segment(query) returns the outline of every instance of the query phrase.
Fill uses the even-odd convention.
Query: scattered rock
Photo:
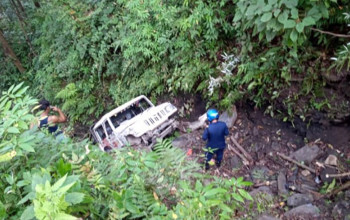
[[[236,154],[234,155],[228,160],[228,164],[229,163],[231,168],[233,169],[237,169],[241,168],[242,164],[241,160]]]
[[[329,155],[325,161],[325,164],[330,165],[337,166],[337,157],[333,155]]]
[[[259,197],[261,198],[262,196],[265,200],[269,201],[273,201],[273,194],[270,188],[266,186],[262,186],[250,192],[250,195],[254,198]]]
[[[253,181],[256,182],[258,180],[268,180],[272,171],[270,170],[265,166],[257,166],[252,169],[251,174]]]
[[[332,177],[330,177],[326,174],[337,174],[338,172],[336,168],[334,167],[327,166],[327,167],[321,170],[320,173],[320,177],[323,182],[328,182],[328,183],[332,182],[334,178]]]
[[[187,135],[185,134],[183,135],[182,135],[176,138],[172,141],[172,145],[175,147],[181,148],[188,145],[189,140]]]
[[[280,148],[280,144],[277,142],[272,142],[271,147],[273,150],[278,151]]]
[[[305,176],[305,177],[310,175],[312,173],[308,170],[304,170],[300,173],[304,176]]]
[[[300,194],[296,193],[298,194],[294,194],[287,199],[287,205],[291,207],[295,207],[306,204],[313,202],[313,197],[311,195],[305,194]]]
[[[311,204],[305,204],[307,205],[302,205],[292,209],[286,212],[284,215],[288,219],[293,219],[293,217],[297,217],[297,219],[301,219],[316,218],[320,216],[320,210],[315,206]]]
[[[259,131],[257,127],[254,127],[253,130],[253,135],[255,136],[259,136]]]
[[[250,149],[254,152],[259,152],[264,148],[263,144],[259,143],[255,143],[254,145],[255,146]]]
[[[278,220],[280,219],[267,215],[262,215],[264,216],[260,216],[257,220]]]
[[[280,172],[277,179],[278,191],[279,195],[284,195],[288,193],[288,190],[287,192],[285,185],[286,187],[287,180],[286,182],[286,177],[284,172]]]
[[[265,118],[262,118],[261,120],[264,125],[270,125],[269,121]]]
[[[346,190],[348,191],[345,191],[345,198],[350,199],[350,190]]]
[[[226,123],[229,129],[230,128],[233,126],[237,119],[237,110],[235,105],[233,105],[232,110],[231,112],[227,111],[223,112],[220,116],[219,121],[222,121]]]
[[[311,162],[319,155],[320,151],[319,147],[317,145],[313,145],[311,146],[307,145],[305,146],[291,154],[291,157],[295,158],[298,161],[303,161],[309,163]]]
[[[304,194],[305,193],[309,192],[309,190],[313,191],[317,191],[319,190],[315,187],[307,184],[301,184],[300,188],[300,192],[301,190]]]
[[[207,118],[206,113],[204,114],[197,119],[199,120],[190,123],[188,126],[192,131],[199,129],[203,127]]]
[[[176,138],[172,141],[172,145],[175,147],[182,148],[189,148],[195,146],[204,146],[205,144],[205,142],[201,140],[203,139],[197,137],[192,133],[185,133],[187,134],[183,134]]]
[[[332,215],[334,219],[345,219],[349,220],[350,218],[350,203],[347,201],[340,201],[342,202],[338,202],[334,207],[332,211]]]

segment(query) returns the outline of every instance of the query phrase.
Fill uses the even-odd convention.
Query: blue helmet
[[[215,109],[209,109],[207,112],[207,118],[209,122],[211,122],[215,119],[219,119],[219,112]]]

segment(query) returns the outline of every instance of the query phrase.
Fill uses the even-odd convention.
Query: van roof
[[[127,102],[111,111],[106,114],[94,125],[93,129],[96,129],[98,127],[105,121],[109,118],[115,115],[126,108],[127,107],[140,100],[143,98],[150,102],[152,105],[153,106],[154,106],[152,102],[145,96],[143,95],[141,95]]]

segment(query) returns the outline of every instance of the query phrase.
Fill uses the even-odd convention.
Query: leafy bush
[[[282,35],[286,45],[301,44],[307,39],[305,33],[308,31],[303,29],[316,24],[320,19],[329,17],[329,11],[326,9],[330,7],[330,1],[321,2],[290,0],[273,0],[263,1],[259,0],[251,1],[242,1],[237,2],[237,8],[234,20],[237,24],[244,31],[249,29],[253,29],[252,36],[258,35],[260,41],[265,37],[267,42],[271,42],[277,36]]]
[[[321,72],[330,67],[339,69],[348,65],[347,47],[339,50],[340,46],[349,43],[326,34],[322,30],[341,32],[345,30],[346,20],[343,15],[350,7],[345,0],[314,1],[310,0],[259,0],[247,1],[241,0],[197,1],[126,0],[78,1],[80,0],[42,2],[39,7],[33,5],[32,1],[22,0],[24,11],[27,15],[26,26],[22,29],[15,10],[8,0],[0,2],[2,8],[10,8],[0,12],[6,19],[0,20],[4,27],[4,33],[28,71],[24,74],[18,74],[13,67],[11,60],[1,57],[6,63],[3,67],[5,75],[4,80],[0,82],[0,89],[7,89],[9,85],[25,81],[32,86],[31,93],[36,97],[44,97],[54,103],[61,104],[73,123],[91,124],[93,119],[138,95],[145,94],[154,98],[165,93],[175,94],[179,92],[202,93],[207,100],[219,107],[226,108],[242,98],[253,100],[258,106],[269,106],[268,112],[282,111],[291,118],[300,111],[287,106],[296,106],[295,100],[305,97],[306,109],[315,109],[313,102],[325,85]],[[221,56],[225,52],[240,59],[233,69],[222,66],[227,60]],[[340,51],[336,55],[338,61],[333,65],[327,62],[329,54],[334,54],[336,48]],[[297,87],[293,94],[286,94],[286,87]],[[288,101],[278,105],[277,100],[281,96]],[[224,72],[218,71],[215,67],[227,68]]]

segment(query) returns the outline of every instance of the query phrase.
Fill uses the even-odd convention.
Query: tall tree
[[[16,0],[16,2],[18,6],[23,14],[24,17],[27,17],[25,10],[20,0]]]
[[[23,16],[22,17],[22,13],[25,17],[26,16],[25,13],[23,6],[20,2],[20,1],[17,0],[17,4],[14,0],[10,0],[10,1],[13,6],[15,12],[17,16],[19,21],[20,27],[22,30],[24,34],[24,37],[30,49],[31,54],[34,56],[36,56],[36,54],[34,50],[30,40],[28,36],[27,30],[26,29],[28,25],[27,24]]]
[[[15,54],[13,50],[4,36],[3,32],[0,28],[0,42],[2,45],[4,52],[4,54],[8,56],[9,57],[20,72],[23,73],[26,71],[22,65],[20,61]]]

